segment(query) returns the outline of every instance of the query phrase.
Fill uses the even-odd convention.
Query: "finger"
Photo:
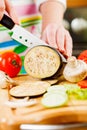
[[[47,43],[47,36],[46,31],[44,31],[41,36],[41,39]]]
[[[6,11],[7,11],[9,15],[13,20],[16,24],[19,24],[19,20],[16,12],[14,8],[9,0],[5,0],[6,7]]]
[[[65,42],[66,48],[65,46],[66,50],[66,54],[69,58],[72,54],[72,52],[73,46],[72,39],[69,33],[70,32],[66,32],[66,36],[65,40],[66,38]]]
[[[65,50],[64,45],[65,37],[64,30],[62,29],[58,29],[57,32],[57,45],[60,52],[64,53]]]
[[[0,20],[1,20],[5,11],[5,5],[4,0],[0,0]]]
[[[57,48],[58,48],[56,42],[56,35],[57,27],[53,25],[52,25],[48,27],[47,30],[47,41],[52,47]]]

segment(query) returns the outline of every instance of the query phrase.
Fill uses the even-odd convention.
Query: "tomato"
[[[81,80],[83,81],[79,81],[78,84],[80,87],[81,88],[87,88],[87,80]]]
[[[82,51],[79,55],[78,58],[78,59],[82,60],[87,63],[87,50]]]
[[[22,61],[19,55],[14,52],[9,52],[11,51],[3,53],[0,55],[0,70],[4,71],[6,73],[11,77],[13,77],[18,76],[16,75],[20,72],[22,65]]]

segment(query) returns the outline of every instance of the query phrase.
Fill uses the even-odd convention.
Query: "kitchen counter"
[[[37,102],[38,103],[29,107],[23,107],[14,109],[7,106],[4,103],[9,100],[9,96],[8,91],[7,89],[0,89],[0,130],[19,130],[21,124],[34,124],[43,125],[41,124],[47,125],[45,124],[54,125],[62,124],[73,123],[80,123],[87,122],[87,100],[83,101],[77,101],[73,100],[69,101],[67,105],[63,107],[59,107],[50,109],[48,109],[43,106],[42,107],[41,100],[42,96],[33,98],[36,99]],[[16,78],[15,79],[16,82],[19,83],[27,81],[33,81],[37,80],[30,77],[25,75],[26,76],[19,76]],[[75,129],[78,130],[86,130],[84,129]]]

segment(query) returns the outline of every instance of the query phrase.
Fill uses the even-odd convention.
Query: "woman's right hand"
[[[2,18],[4,13],[7,13],[17,25],[18,23],[19,25],[19,21],[16,13],[14,8],[11,3],[11,2],[8,1],[10,0],[0,0],[0,21]]]

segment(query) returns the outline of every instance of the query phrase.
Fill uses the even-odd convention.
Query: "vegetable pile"
[[[68,101],[75,99],[76,100],[87,100],[87,89],[85,88],[86,89],[81,88],[78,84],[68,83],[69,84],[65,83],[64,84],[56,85],[54,85],[50,87],[47,89],[47,93],[43,95],[41,102],[43,106],[45,106],[47,108],[52,108],[56,107],[65,106],[67,105]]]
[[[85,87],[85,89],[80,87],[78,84],[64,84],[65,88],[67,89],[67,93],[69,96],[69,98],[73,99],[74,98],[74,99],[83,100],[87,100],[87,89]],[[73,98],[72,98],[72,97],[73,97]]]

